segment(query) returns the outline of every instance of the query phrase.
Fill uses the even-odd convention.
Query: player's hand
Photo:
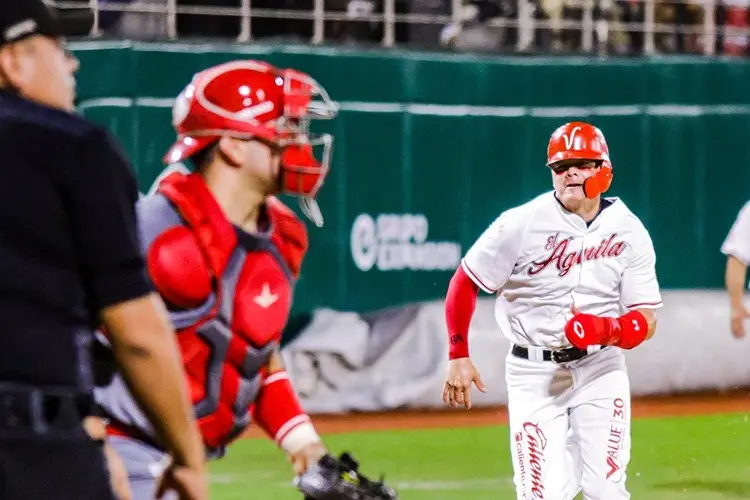
[[[107,463],[112,488],[116,496],[117,500],[132,500],[132,495],[127,470],[124,463],[121,458],[116,452],[112,446],[105,442],[104,447],[104,451]]]
[[[106,425],[101,418],[94,416],[89,416],[85,418],[83,423],[84,429],[91,438],[98,441],[103,441],[103,449],[107,465],[111,486],[116,496],[117,500],[132,500],[132,492],[131,492],[127,470],[121,458],[110,444],[106,440],[107,436]]]
[[[731,310],[731,330],[734,337],[738,339],[743,339],[746,335],[745,324],[745,320],[750,317],[750,313],[746,309],[742,303],[741,305],[735,307],[733,306]]]
[[[177,493],[179,500],[206,500],[209,498],[208,489],[207,472],[204,465],[196,466],[193,467],[180,465],[171,462],[165,470],[158,484],[156,495],[156,499],[162,499],[168,492],[173,491]]]
[[[299,476],[307,470],[311,466],[317,463],[327,452],[327,450],[321,441],[306,446],[296,453],[289,456],[290,461],[293,466],[295,474]]]
[[[487,391],[478,371],[473,364],[469,357],[450,360],[443,389],[443,401],[455,408],[462,404],[469,410],[471,407],[471,389],[472,383],[476,385],[477,389],[484,393],[488,392]]]
[[[601,318],[594,315],[581,313],[574,305],[570,308],[573,316],[567,323],[565,327],[565,335],[569,342],[575,347],[579,349],[584,349],[592,345],[599,345],[602,341],[601,330],[598,326],[601,322]]]

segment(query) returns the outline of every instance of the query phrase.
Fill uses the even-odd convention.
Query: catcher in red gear
[[[279,69],[263,62],[248,60],[225,63],[198,73],[177,98],[173,110],[173,122],[179,138],[165,156],[166,163],[191,161],[193,173],[176,171],[162,177],[153,193],[141,199],[138,208],[141,237],[151,278],[167,306],[178,335],[194,409],[210,457],[222,457],[227,445],[247,428],[251,421],[262,428],[288,455],[298,475],[327,453],[310,419],[301,408],[278,353],[279,342],[291,308],[293,291],[308,244],[305,225],[275,195],[283,193],[299,196],[304,213],[319,227],[324,222],[315,197],[328,174],[333,137],[309,133],[310,120],[334,118],[338,110],[322,87],[308,75],[291,69]],[[98,403],[108,420],[109,440],[125,462],[134,498],[154,498],[166,453],[118,373],[97,394]]]

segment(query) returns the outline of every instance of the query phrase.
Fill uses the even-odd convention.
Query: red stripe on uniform
[[[627,308],[631,308],[645,306],[652,306],[661,305],[663,304],[662,300],[657,302],[650,302],[638,303],[630,305],[626,305]]]
[[[472,279],[486,291],[490,291],[492,293],[496,293],[497,290],[490,287],[486,285],[468,265],[462,260],[462,266],[468,273]]]

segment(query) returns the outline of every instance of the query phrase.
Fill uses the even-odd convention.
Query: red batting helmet
[[[551,167],[560,162],[570,160],[589,160],[601,162],[601,169],[596,174],[585,181],[583,188],[587,197],[592,198],[606,191],[610,187],[613,175],[611,162],[609,156],[609,150],[604,136],[600,129],[590,124],[583,122],[569,122],[557,128],[550,137],[547,150],[547,165]]]
[[[260,140],[281,150],[281,187],[283,192],[300,197],[300,204],[306,215],[319,226],[324,222],[315,198],[330,168],[333,137],[328,134],[313,135],[309,132],[310,119],[330,119],[336,116],[337,108],[324,89],[309,75],[292,69],[280,69],[264,62],[252,60],[241,60],[221,64],[197,73],[177,98],[173,107],[173,124],[178,134],[177,140],[164,157],[166,164],[175,163],[190,157],[226,135],[243,138]],[[313,147],[322,147],[321,159],[316,158]]]

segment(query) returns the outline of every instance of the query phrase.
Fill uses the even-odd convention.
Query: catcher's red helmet
[[[585,181],[583,188],[587,197],[592,198],[606,191],[610,187],[613,176],[608,146],[601,130],[590,124],[583,122],[569,122],[557,128],[552,134],[549,141],[547,151],[547,165],[553,168],[556,163],[571,160],[589,160],[601,162],[601,169],[596,174]]]
[[[324,181],[330,167],[333,139],[329,134],[314,135],[309,132],[310,119],[330,119],[336,116],[337,108],[323,88],[307,74],[291,69],[280,69],[264,62],[253,60],[241,60],[221,64],[197,73],[177,98],[173,107],[173,124],[179,137],[164,157],[165,164],[176,163],[192,156],[225,135],[262,141],[281,149],[281,186],[284,193],[300,196],[301,208],[312,221],[321,227],[323,220],[315,198]],[[322,147],[320,161],[314,153],[313,147]]]

